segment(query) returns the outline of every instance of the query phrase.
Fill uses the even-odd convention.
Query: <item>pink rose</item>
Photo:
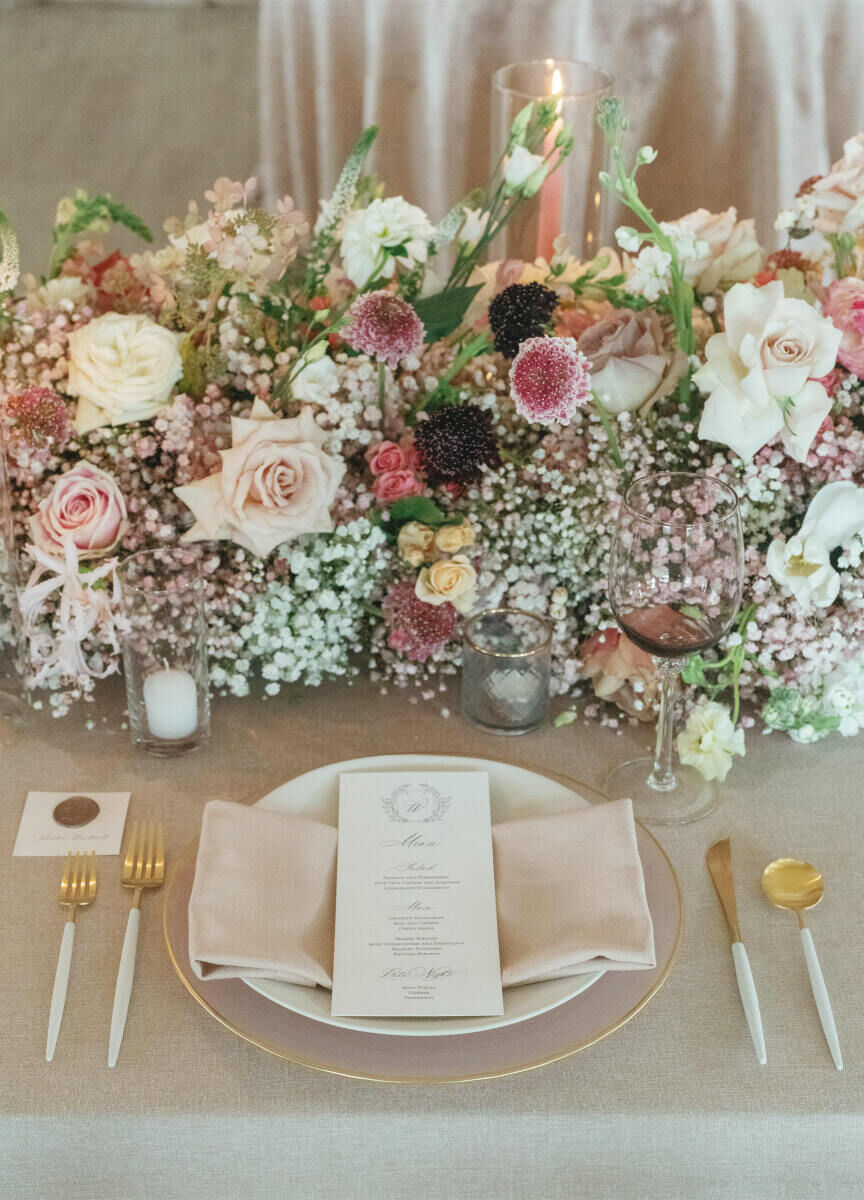
[[[422,493],[423,485],[410,469],[401,468],[384,472],[376,478],[372,490],[377,499],[383,504],[391,503],[401,498]]]
[[[581,648],[582,675],[592,680],[595,694],[598,698],[615,703],[622,711],[642,721],[654,720],[654,703],[657,692],[657,677],[651,657],[639,648],[617,629],[607,628],[589,637]]]
[[[59,478],[49,496],[40,503],[38,512],[29,518],[30,531],[36,546],[49,553],[61,553],[70,542],[77,550],[79,559],[95,558],[107,554],[117,545],[127,526],[127,511],[123,496],[115,480],[104,471],[88,463],[81,463]]]
[[[365,455],[371,473],[376,477],[388,472],[402,469],[408,466],[404,453],[400,446],[393,442],[385,440],[376,445],[370,446]]]
[[[255,401],[249,417],[232,419],[232,449],[221,451],[222,471],[191,484],[175,488],[176,495],[192,510],[197,522],[184,536],[184,541],[230,540],[263,559],[278,546],[306,533],[329,532],[335,527],[330,510],[345,470],[343,462],[322,450],[326,437],[308,407],[302,410],[299,417],[279,419],[260,399]]]
[[[852,276],[834,282],[830,285],[824,310],[843,335],[837,355],[839,362],[850,371],[860,377],[864,377],[864,280]]]

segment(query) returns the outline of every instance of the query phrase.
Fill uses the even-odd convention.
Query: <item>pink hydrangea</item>
[[[425,334],[424,327],[414,308],[406,301],[386,289],[360,295],[349,308],[349,322],[343,333],[344,340],[351,347],[385,363],[394,370],[403,358],[421,353]]]
[[[833,282],[830,286],[824,310],[843,335],[837,357],[841,364],[859,377],[864,378],[864,280],[852,276]]]
[[[509,375],[511,391],[518,413],[531,423],[568,425],[577,410],[587,404],[591,395],[590,361],[579,351],[576,341],[569,337],[534,337],[524,341],[512,364]]]
[[[459,618],[456,609],[448,602],[436,606],[424,602],[416,596],[413,580],[398,582],[390,586],[381,604],[389,630],[388,641],[390,648],[406,655],[411,661],[424,662],[434,653],[443,648],[452,637],[457,627]]]

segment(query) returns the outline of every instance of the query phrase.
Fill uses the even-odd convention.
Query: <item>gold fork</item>
[[[140,914],[140,903],[143,889],[159,887],[164,881],[165,869],[163,828],[160,823],[131,823],[121,881],[122,886],[134,890],[118,973],[112,1015],[109,1043],[108,1066],[115,1067],[123,1037],[134,976]]]
[[[93,902],[96,896],[97,884],[95,852],[70,852],[67,855],[58,898],[61,905],[68,910],[57,965],[50,1009],[46,1050],[46,1061],[52,1062],[64,1011],[72,956],[77,909]]]

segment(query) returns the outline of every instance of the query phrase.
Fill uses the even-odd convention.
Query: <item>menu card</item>
[[[346,1016],[485,1016],[503,1013],[493,868],[488,775],[478,772],[402,772],[341,775],[340,790],[332,1014]]]

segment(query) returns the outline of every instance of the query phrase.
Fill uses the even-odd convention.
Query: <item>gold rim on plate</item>
[[[536,1061],[501,1070],[449,1077],[433,1078],[422,1076],[386,1076],[353,1071],[288,1052],[241,1029],[212,1006],[188,979],[175,954],[168,931],[168,908],[178,870],[197,851],[198,839],[194,839],[182,853],[165,889],[162,918],[163,934],[170,961],[185,988],[215,1020],[241,1039],[276,1057],[316,1071],[362,1081],[410,1085],[420,1084],[433,1085],[471,1082],[499,1078],[535,1070],[571,1056],[596,1044],[628,1023],[657,993],[665,983],[678,955],[684,931],[684,906],[680,883],[670,859],[660,843],[641,821],[634,818],[636,824],[654,843],[667,865],[675,887],[678,904],[678,929],[673,947],[659,977],[642,998],[622,1017],[584,1041]],[[577,793],[588,792],[599,798],[602,803],[610,799],[597,789],[562,773],[510,763],[504,763],[561,782]],[[245,801],[251,805],[257,801]]]

